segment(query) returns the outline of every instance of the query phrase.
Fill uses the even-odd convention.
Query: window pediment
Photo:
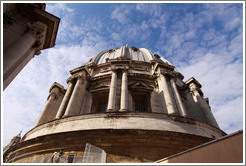
[[[137,83],[130,84],[130,88],[133,89],[140,89],[138,88],[142,89],[146,89],[151,90],[154,88],[146,84],[141,82],[137,82]]]

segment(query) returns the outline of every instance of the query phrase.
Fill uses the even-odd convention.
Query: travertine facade
[[[116,48],[101,52],[84,65],[75,69],[70,71],[71,75],[67,81],[68,85],[66,89],[57,83],[52,85],[48,99],[33,129],[26,134],[19,145],[9,150],[9,156],[13,155],[18,152],[19,156],[15,157],[15,162],[27,162],[36,156],[42,155],[48,157],[55,149],[64,149],[66,155],[73,153],[76,157],[83,154],[85,143],[90,143],[105,150],[107,154],[107,162],[151,162],[219,137],[226,135],[220,129],[212,113],[207,99],[204,98],[200,83],[196,79],[192,78],[183,83],[183,75],[176,70],[175,67],[166,60],[144,48],[139,48],[123,46],[120,48]]]
[[[35,55],[39,55],[43,49],[54,47],[58,28],[60,19],[57,17],[45,11],[45,4],[39,3],[3,3],[3,89],[7,89],[6,88],[16,76]]]

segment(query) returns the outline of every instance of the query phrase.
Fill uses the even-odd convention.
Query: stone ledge
[[[153,130],[157,130],[178,132],[190,134],[195,135],[199,135],[204,137],[213,138],[213,137],[218,138],[226,134],[222,131],[210,125],[197,121],[191,119],[178,116],[162,114],[158,113],[151,113],[129,112],[115,112],[111,113],[91,114],[69,117],[52,121],[34,128],[27,133],[23,138],[23,140],[26,140],[41,136],[52,134],[65,132],[85,130],[108,129],[130,129]]]

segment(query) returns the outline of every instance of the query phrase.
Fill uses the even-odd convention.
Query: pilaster
[[[173,77],[172,79],[171,77],[170,82],[172,87],[174,91],[174,95],[177,102],[177,105],[179,110],[179,114],[182,116],[186,117],[187,115],[184,107],[179,93],[175,82]]]

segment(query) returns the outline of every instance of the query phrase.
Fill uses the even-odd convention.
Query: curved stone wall
[[[121,129],[125,129],[154,130],[167,131],[195,135],[210,138],[218,138],[226,134],[219,129],[209,125],[191,119],[175,116],[168,116],[163,114],[157,113],[129,113],[119,113],[97,114],[90,114],[70,117],[50,122],[37,127],[28,132],[23,138],[24,141],[31,139],[42,136],[60,133],[78,131],[85,130],[89,130],[98,129],[96,130],[105,129],[113,129],[117,130]]]

